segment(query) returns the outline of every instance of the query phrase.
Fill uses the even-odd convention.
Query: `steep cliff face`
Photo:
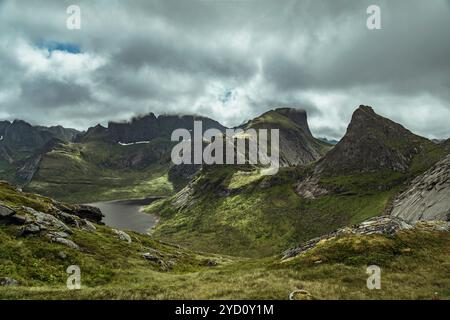
[[[443,220],[450,221],[450,154],[434,166],[423,174],[414,179],[409,188],[396,199],[391,215],[397,217],[401,218],[409,222],[414,223],[418,221]]]
[[[128,122],[109,122],[107,129],[99,125],[90,129],[84,134],[79,135],[76,142],[101,141],[111,143],[130,143],[142,141],[148,141],[157,138],[161,138],[170,139],[172,132],[176,129],[181,129],[193,130],[194,126],[194,121],[202,121],[203,131],[212,128],[218,129],[223,132],[226,128],[218,122],[206,117],[187,115],[163,115],[156,117],[153,113],[143,116],[134,118]]]
[[[242,129],[279,129],[279,142],[280,164],[282,166],[306,165],[321,158],[332,146],[313,137],[308,125],[306,111],[292,108],[279,108],[267,112],[245,124]]]
[[[312,134],[310,130],[307,118],[307,113],[306,111],[302,109],[286,108],[279,108],[275,109],[275,111],[280,114],[288,118],[299,126],[304,131],[306,135],[312,137]]]

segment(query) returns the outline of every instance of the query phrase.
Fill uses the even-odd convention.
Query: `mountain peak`
[[[361,105],[354,112],[346,133],[342,139],[320,162],[318,168],[322,171],[343,173],[360,172],[384,169],[403,172],[408,170],[413,156],[420,152],[423,145],[431,142],[424,138],[414,134],[401,125],[379,115],[375,113],[372,107]]]
[[[372,114],[376,114],[374,110],[371,106],[362,105],[361,104],[355,112],[367,112]]]

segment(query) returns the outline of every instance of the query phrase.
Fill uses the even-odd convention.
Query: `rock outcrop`
[[[411,223],[419,221],[441,220],[450,221],[450,154],[434,166],[423,174],[414,179],[408,189],[399,195],[394,202],[391,215],[405,220]]]
[[[74,249],[79,249],[79,247],[74,241],[70,239],[76,229],[88,232],[96,232],[97,228],[91,221],[99,223],[103,216],[100,210],[93,207],[82,205],[73,205],[65,204],[46,198],[36,195],[26,193],[4,182],[0,182],[0,191],[2,195],[8,194],[8,197],[0,199],[0,223],[13,226],[17,231],[17,237],[39,236],[48,238],[52,242],[58,243]],[[16,201],[23,201],[23,199],[27,199],[21,206]],[[16,200],[14,205],[8,205],[12,199]]]
[[[104,216],[100,209],[92,206],[76,204],[77,205],[68,205],[54,200],[54,205],[56,209],[81,218],[91,221],[95,223],[101,223]]]
[[[112,229],[112,232],[117,236],[119,240],[124,241],[128,243],[132,243],[132,239],[131,238],[128,234],[121,230]]]
[[[380,216],[367,220],[360,224],[336,230],[337,231],[310,240],[298,247],[287,250],[282,254],[282,259],[285,259],[296,256],[313,248],[322,241],[326,241],[340,236],[353,234],[362,235],[380,234],[387,235],[393,235],[399,231],[402,230],[413,228],[412,225],[401,219],[388,216]]]

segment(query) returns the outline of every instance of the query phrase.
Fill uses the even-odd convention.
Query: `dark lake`
[[[150,203],[159,199],[159,197],[154,197],[154,198],[131,200],[119,200],[103,202],[90,203],[89,205],[99,208],[105,216],[102,221],[104,223],[108,226],[123,230],[129,230],[145,234],[158,223],[158,218],[154,215],[141,212],[142,206],[150,204]]]

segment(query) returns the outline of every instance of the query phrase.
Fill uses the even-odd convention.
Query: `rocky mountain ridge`
[[[132,143],[142,141],[148,141],[157,138],[164,138],[169,139],[174,130],[182,128],[192,131],[194,126],[194,121],[202,121],[203,131],[213,128],[223,131],[227,128],[216,121],[206,117],[189,115],[161,115],[157,117],[152,112],[146,115],[134,118],[127,122],[109,122],[107,128],[99,125],[88,129],[86,133],[81,134],[76,137],[76,142],[101,141],[112,143]]]
[[[52,140],[57,139],[66,142],[70,142],[74,140],[79,131],[72,129],[68,129],[61,126],[43,127],[45,126],[34,126],[23,120],[14,120],[13,122],[5,121],[0,122],[0,159],[11,163],[17,160],[22,160],[36,152],[40,149],[45,147]]]

